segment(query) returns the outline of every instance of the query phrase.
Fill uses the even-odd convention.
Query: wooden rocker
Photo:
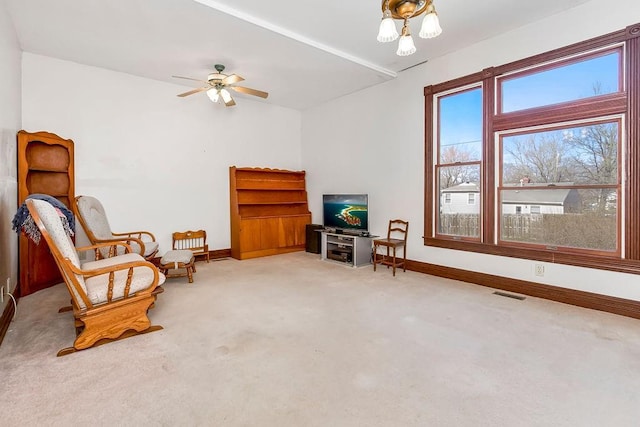
[[[123,241],[130,245],[135,253],[142,255],[146,260],[152,260],[158,251],[158,244],[153,233],[146,231],[136,231],[120,233],[116,233],[112,232],[106,213],[100,201],[94,197],[88,196],[77,196],[74,201],[77,216],[91,243],[94,245],[101,243],[112,243],[117,254],[124,253],[122,248],[116,248],[117,243]],[[110,257],[109,248],[100,248],[96,256],[97,259]]]
[[[165,279],[155,266],[136,253],[128,253],[81,264],[76,250],[71,239],[65,231],[58,212],[51,204],[42,200],[28,199],[26,203],[32,218],[46,241],[63,277],[71,298],[77,336],[72,347],[63,349],[58,352],[60,356],[138,334],[146,333],[162,329],[162,326],[152,326],[146,312],[152,307]],[[95,250],[114,243],[104,245],[95,245],[77,249],[79,250]]]

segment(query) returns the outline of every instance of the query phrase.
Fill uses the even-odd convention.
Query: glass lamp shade
[[[225,89],[221,89],[220,91],[220,95],[223,99],[224,102],[227,103],[231,100],[231,96],[229,92]]]
[[[399,36],[393,19],[389,10],[385,10],[383,17],[380,24],[379,31],[376,39],[380,42],[390,42],[396,40]]]
[[[442,33],[442,29],[439,23],[439,19],[436,12],[432,10],[432,12],[427,13],[423,20],[421,29],[418,35],[422,38],[432,38],[436,37]]]
[[[408,35],[404,35],[400,38],[396,54],[399,56],[407,56],[412,54],[416,52],[416,48],[413,40],[411,35],[409,33]]]
[[[218,102],[219,96],[217,89],[213,88],[206,91],[207,95],[211,100],[211,101],[215,103]]]

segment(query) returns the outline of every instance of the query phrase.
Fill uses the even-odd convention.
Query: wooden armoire
[[[55,197],[70,209],[75,196],[74,173],[74,145],[72,140],[62,138],[52,133],[46,132],[30,133],[22,130],[17,133],[18,183],[18,208],[29,195],[36,193],[46,194]],[[19,243],[19,285],[20,295],[24,296],[64,281],[44,239],[37,245],[20,232]]]
[[[231,231],[231,255],[238,260],[305,250],[306,225],[311,223],[311,215],[308,206],[305,177],[305,171],[294,171],[259,168],[238,168],[233,165],[230,169],[230,209]]]

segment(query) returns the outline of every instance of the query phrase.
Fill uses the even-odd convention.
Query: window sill
[[[524,248],[501,246],[476,242],[432,238],[424,237],[424,245],[434,247],[500,256],[523,259],[568,265],[580,267],[612,271],[640,275],[640,261],[623,259],[622,258],[580,254],[567,253],[559,251],[548,251]]]

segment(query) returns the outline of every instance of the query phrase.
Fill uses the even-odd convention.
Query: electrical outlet
[[[534,274],[541,277],[544,276],[545,269],[543,264],[535,264],[534,270]]]

